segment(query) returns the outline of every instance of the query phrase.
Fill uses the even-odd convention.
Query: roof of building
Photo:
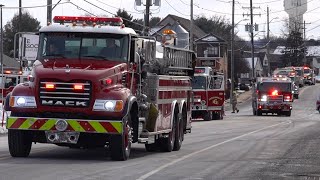
[[[183,18],[175,15],[169,14],[158,23],[154,29],[153,27],[151,31],[151,35],[152,35],[159,31],[163,26],[167,26],[168,24],[172,25],[176,22],[180,22],[179,23],[185,30],[190,31],[190,20],[188,19]],[[193,25],[193,33],[196,39],[202,37],[206,35],[206,33],[197,26],[195,25]]]
[[[320,46],[307,46],[307,52],[306,56],[320,56]],[[279,55],[283,55],[285,52],[286,47],[284,46],[278,46],[274,51],[272,54]]]
[[[221,43],[225,43],[227,42],[223,39],[217,36],[212,33],[208,33],[210,34],[206,34],[205,36],[198,38],[200,39],[195,40],[195,42],[206,42],[204,43],[213,42]]]
[[[17,61],[16,61],[12,58],[6,55],[3,55],[3,61],[4,67],[9,67],[18,68],[20,67],[20,63]]]

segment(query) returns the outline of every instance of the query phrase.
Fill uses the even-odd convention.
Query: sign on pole
[[[38,35],[30,34],[22,34],[19,38],[19,60],[28,60],[33,61],[31,60],[36,60],[37,56],[38,47],[39,37]]]

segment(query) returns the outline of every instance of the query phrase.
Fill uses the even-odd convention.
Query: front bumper
[[[92,133],[115,134],[121,134],[123,130],[122,121],[104,120],[99,120],[77,119],[67,119],[49,118],[27,117],[11,117],[13,116],[7,118],[7,129],[29,130],[36,131],[64,132]]]
[[[287,111],[291,111],[292,109],[292,105],[290,104],[258,104],[258,109],[262,111],[263,112],[276,112]]]

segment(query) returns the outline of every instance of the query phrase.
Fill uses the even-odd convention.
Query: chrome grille
[[[47,79],[49,80],[42,80],[40,81],[39,90],[40,104],[44,106],[48,106],[77,107],[81,108],[82,107],[88,107],[90,103],[90,99],[92,90],[91,83],[88,81],[76,81],[64,82],[57,80],[53,80]],[[76,90],[74,89],[74,85],[83,85],[83,90]],[[54,84],[54,88],[52,89],[48,89],[46,88],[46,84]]]
[[[279,96],[268,96],[268,102],[271,104],[275,104],[284,102],[283,101],[283,96],[281,95],[277,95]]]

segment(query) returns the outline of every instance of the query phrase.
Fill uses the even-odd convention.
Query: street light
[[[234,24],[234,16],[232,19],[232,27],[231,32],[232,30],[231,37],[231,85],[230,98],[230,102],[231,102],[233,98],[234,84],[234,80],[235,82],[234,77],[234,29],[238,24],[243,21],[247,20],[249,19],[243,19],[238,22],[238,23]]]

